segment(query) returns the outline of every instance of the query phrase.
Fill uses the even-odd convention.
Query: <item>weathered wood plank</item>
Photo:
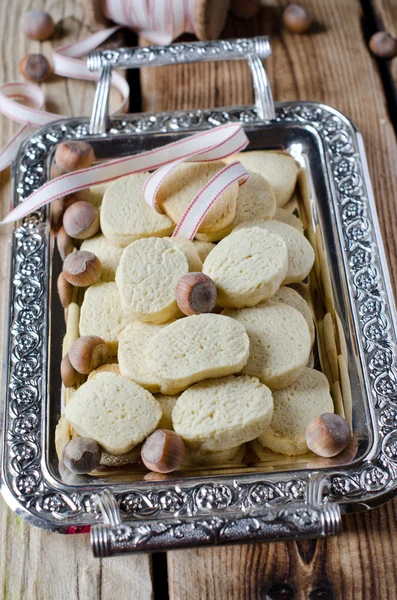
[[[15,515],[0,500],[0,597],[4,600],[23,598],[27,600],[43,599],[70,600],[79,598],[90,599],[133,598],[149,600],[153,595],[150,559],[147,555],[99,560],[93,558],[89,545],[88,535],[65,536],[46,532],[30,526]],[[0,81],[21,80],[17,63],[28,52],[44,52],[50,57],[52,48],[65,41],[72,41],[91,33],[84,19],[82,0],[71,0],[55,3],[47,1],[33,3],[28,0],[21,0],[11,3],[2,3],[0,14],[0,42],[1,46]],[[54,76],[43,86],[47,99],[47,110],[68,116],[90,114],[95,85]],[[22,14],[31,8],[47,8],[57,23],[57,39],[41,44],[25,40],[19,32],[19,21]],[[3,339],[3,328],[9,326],[5,322],[5,313],[9,263],[7,259],[10,228],[0,228],[0,303],[2,307],[0,339]],[[8,210],[11,196],[10,173],[6,172],[0,175],[0,215],[5,215]],[[0,144],[4,145],[18,125],[0,116]]]
[[[388,31],[395,37],[397,37],[397,3],[393,0],[372,0],[372,4],[376,17],[376,29]],[[385,62],[385,63],[391,74],[395,87],[396,101],[397,99],[397,59],[396,59]]]
[[[395,573],[396,501],[370,513],[347,518],[344,522],[344,532],[338,537],[316,542],[265,544],[196,550],[168,553],[170,596],[172,600],[186,600],[196,596],[202,599],[233,600],[249,598],[339,598],[348,599],[397,597],[397,579]],[[397,177],[395,166],[397,159],[396,137],[388,115],[381,81],[376,62],[369,54],[361,29],[362,10],[359,0],[335,0],[321,3],[314,0],[302,0],[300,4],[306,6],[317,22],[314,32],[306,36],[293,35],[278,27],[278,16],[286,1],[275,2],[264,8],[256,25],[228,23],[228,28],[239,27],[253,33],[273,31],[272,41],[273,55],[267,66],[275,98],[279,100],[309,99],[322,101],[335,107],[351,118],[363,133],[394,290],[397,283],[397,250],[395,200],[397,193]],[[207,64],[194,67],[169,68],[149,81],[143,77],[143,96],[147,107],[153,110],[232,104],[231,97],[242,103],[253,101],[248,74],[241,75],[239,65],[220,66]]]

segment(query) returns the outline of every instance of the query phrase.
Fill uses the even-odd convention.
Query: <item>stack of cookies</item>
[[[147,205],[141,191],[149,173],[132,174],[91,193],[100,212],[100,233],[83,241],[79,250],[94,254],[101,266],[96,282],[85,287],[79,315],[78,335],[103,339],[108,351],[103,365],[92,368],[86,383],[74,379],[59,430],[95,440],[102,450],[102,465],[134,463],[146,438],[157,429],[175,430],[186,446],[185,465],[197,466],[241,463],[249,441],[259,457],[263,448],[285,455],[299,455],[308,452],[305,436],[306,425],[321,414],[335,412],[327,376],[313,368],[314,321],[309,287],[306,283],[315,261],[315,253],[304,233],[311,218],[301,207],[296,190],[299,167],[291,156],[283,152],[255,151],[237,155],[251,176],[240,188],[236,182],[220,195],[203,220],[193,241],[170,236],[191,200],[225,163],[187,163],[179,165],[159,190],[157,198],[162,214]]]

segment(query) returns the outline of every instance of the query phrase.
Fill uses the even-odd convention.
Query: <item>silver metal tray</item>
[[[56,144],[65,139],[83,138],[93,143],[98,159],[127,155],[161,145],[185,135],[232,121],[242,122],[250,141],[249,149],[285,148],[308,169],[312,217],[321,234],[337,308],[346,334],[353,405],[353,431],[360,444],[356,459],[350,464],[328,468],[309,468],[305,462],[284,461],[281,466],[205,471],[158,481],[133,480],[129,474],[78,478],[68,484],[60,477],[54,442],[54,429],[61,413],[59,363],[65,326],[63,313],[56,294],[56,277],[62,265],[50,229],[47,209],[41,209],[17,224],[12,234],[7,363],[4,370],[4,418],[1,465],[1,492],[12,509],[33,524],[65,534],[91,530],[91,542],[96,556],[135,551],[151,551],[202,545],[325,536],[339,531],[341,514],[364,510],[385,502],[397,492],[397,447],[396,314],[362,139],[350,121],[332,107],[313,102],[276,103],[276,119],[265,123],[253,106],[165,113],[133,115],[112,119],[105,134],[90,133],[89,118],[61,120],[40,129],[22,145],[14,169],[16,203],[20,202],[48,178],[50,162]]]

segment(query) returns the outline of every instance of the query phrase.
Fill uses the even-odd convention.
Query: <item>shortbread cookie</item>
[[[203,264],[205,260],[210,252],[215,248],[215,244],[211,242],[207,242],[194,239],[193,242],[196,249]]]
[[[188,268],[190,272],[201,272],[203,263],[194,244],[191,240],[181,237],[172,237],[168,239],[173,243],[180,247],[183,251],[187,260],[188,264]]]
[[[243,326],[235,320],[216,314],[202,314],[187,317],[176,321],[160,330],[150,341],[146,349],[145,356],[149,368],[156,373],[161,381],[161,393],[171,394],[186,388],[194,383],[205,379],[229,375],[240,371],[246,364],[249,353],[249,343],[248,336]]]
[[[275,452],[287,455],[295,455],[304,454],[308,449],[305,439],[306,426],[314,419],[324,413],[334,413],[334,408],[332,398],[330,394],[328,380],[321,372],[306,368],[298,380],[288,387],[273,393],[274,411],[271,425],[257,438],[261,445],[270,449]]]
[[[103,197],[107,189],[111,184],[111,182],[106,182],[108,183],[97,184],[93,186],[90,187],[90,203],[97,207],[98,208],[100,207],[102,203]]]
[[[198,450],[191,448],[186,448],[186,463],[190,466],[219,466],[233,460],[240,452],[242,446],[235,447],[213,452]]]
[[[160,325],[149,323],[145,323],[137,321],[132,321],[121,333],[119,338],[118,357],[119,366],[121,375],[128,378],[153,393],[160,391],[161,383],[157,374],[157,370],[152,371],[148,365],[145,356],[146,349],[150,341],[165,325]]]
[[[65,410],[65,416],[80,436],[95,439],[109,454],[118,455],[128,452],[147,437],[157,426],[161,418],[162,412],[159,404],[151,394],[130,380],[119,375],[107,372],[99,374],[94,378],[82,385],[73,395]]]
[[[110,364],[105,364],[92,371],[88,376],[88,380],[92,379],[98,375],[100,373],[105,372],[109,372],[114,373],[120,375],[120,369],[118,364],[116,363],[108,363]]]
[[[71,439],[72,435],[70,424],[64,415],[62,415],[55,429],[55,444],[57,455],[59,460],[61,460],[63,456],[63,451],[65,447]]]
[[[196,450],[213,451],[219,451],[235,447],[257,437],[271,422],[273,410],[273,403],[271,391],[256,378],[245,376],[229,376],[199,383],[186,390],[178,399],[172,414],[174,429],[183,439],[188,446]]]
[[[300,312],[288,305],[270,301],[251,308],[239,310],[224,310],[222,314],[230,317],[236,320],[244,326],[250,339],[250,353],[247,363],[242,372],[252,376],[258,377],[261,381],[272,389],[280,389],[289,385],[299,377],[308,362],[312,344],[307,323]]]
[[[295,290],[286,286],[282,286],[271,299],[272,302],[279,302],[291,306],[300,312],[306,320],[309,330],[312,344],[314,343],[315,335],[315,329],[312,311],[303,297]]]
[[[225,162],[230,162],[237,159],[242,163],[245,168],[260,174],[268,181],[275,193],[277,206],[282,207],[289,201],[294,191],[296,185],[298,172],[298,167],[294,159],[288,154],[279,152],[261,151],[248,151],[227,158]]]
[[[117,354],[118,341],[119,335],[129,321],[123,313],[120,300],[120,295],[115,281],[107,283],[98,283],[87,288],[81,308],[79,329],[81,336],[86,335],[95,335],[104,339],[107,344],[109,352],[112,356]]]
[[[157,201],[168,216],[176,223],[180,220],[189,204],[214,175],[224,167],[225,163],[219,161],[203,163],[188,162],[178,165],[170,174],[166,180],[160,187],[157,194]],[[236,210],[236,203],[239,187],[237,182],[227,188],[217,199],[209,210],[199,228],[198,232],[213,233],[223,229],[232,223]]]
[[[174,228],[174,224],[169,217],[158,212],[147,204],[143,197],[142,188],[148,176],[148,173],[137,173],[115,180],[107,189],[104,194],[100,213],[101,228],[104,235],[111,243],[124,248],[137,239],[153,236],[162,237],[170,235]]]
[[[158,425],[157,429],[162,429],[173,430],[172,413],[175,405],[179,396],[177,395],[170,395],[156,394],[155,397],[159,403],[161,407],[162,411],[162,417]]]
[[[304,234],[304,227],[302,222],[300,218],[293,213],[289,211],[282,208],[277,207],[274,216],[274,220],[276,220],[287,224],[293,227],[298,230],[302,234]]]
[[[281,237],[258,227],[242,229],[233,233],[219,243],[206,259],[203,266],[203,272],[212,278],[217,286],[218,294],[217,302],[221,307],[238,308],[249,306],[253,306],[273,296],[285,278],[288,266],[288,258],[287,245]]]
[[[314,251],[309,241],[296,229],[287,224],[274,220],[269,220],[255,226],[266,230],[273,234],[280,236],[287,245],[288,253],[288,268],[286,276],[283,283],[285,284],[303,281],[307,276],[313,266],[315,256]]]
[[[102,268],[100,280],[106,282],[115,280],[115,275],[122,253],[123,249],[110,243],[104,235],[97,235],[93,237],[85,240],[81,244],[80,250],[91,252],[97,256],[101,262]]]
[[[124,312],[132,318],[155,323],[163,323],[180,314],[175,297],[175,290],[178,280],[189,271],[187,259],[181,247],[167,239],[153,237],[135,241],[124,250],[116,274],[116,281],[120,294],[121,302]]]

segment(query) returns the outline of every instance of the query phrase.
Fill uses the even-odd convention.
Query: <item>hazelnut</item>
[[[51,68],[49,63],[45,56],[41,54],[28,54],[20,61],[19,66],[20,71],[24,78],[28,80],[36,83],[44,81],[47,79],[51,72]]]
[[[106,363],[108,356],[108,351],[106,343],[101,337],[97,336],[85,335],[87,336],[82,336],[75,340],[69,349],[69,360],[74,369],[79,373],[84,374],[88,374],[100,366]]]
[[[63,215],[66,209],[72,204],[78,201],[89,201],[91,196],[89,188],[85,189],[74,192],[56,200],[52,201],[51,206],[51,223],[53,228],[57,230],[62,225],[62,221]],[[64,174],[64,170],[58,174]],[[51,165],[56,165],[55,161]]]
[[[350,426],[344,418],[336,414],[330,413],[325,413],[314,419],[307,427],[305,434],[306,441],[308,448],[318,455],[324,457],[334,457],[345,449],[349,442],[351,435]]]
[[[73,250],[74,246],[73,239],[69,236],[64,227],[61,227],[57,234],[57,242],[58,250],[63,261]]]
[[[369,46],[374,55],[380,58],[387,59],[394,58],[397,54],[397,39],[391,35],[391,33],[384,31],[379,31],[372,36],[369,42]]]
[[[283,14],[283,21],[284,25],[290,32],[299,34],[306,33],[309,29],[311,25],[312,20],[307,12],[304,8],[296,4],[292,4],[287,6]]]
[[[85,474],[89,473],[97,467],[101,458],[101,449],[98,443],[94,439],[83,437],[75,437],[66,445],[63,451],[63,461],[65,465],[72,473]]]
[[[92,147],[89,143],[82,141],[75,141],[71,140],[60,143],[57,147],[55,152],[54,159],[56,163],[59,167],[67,172],[88,168],[92,165],[95,159],[94,151]]]
[[[215,309],[217,297],[217,292],[216,285],[210,277],[200,272],[193,272],[185,275],[178,281],[175,292],[176,300],[179,308],[187,316],[204,313],[210,313]]]
[[[70,205],[66,210],[63,216],[63,225],[67,234],[76,239],[86,239],[95,235],[99,231],[100,223],[99,210],[89,202],[83,201],[77,201]]]
[[[144,464],[149,470],[160,473],[168,473],[174,471],[184,463],[186,452],[184,443],[182,439],[178,434],[170,430],[160,429],[153,432],[146,440],[143,445],[141,453],[141,458]]]
[[[240,18],[248,19],[256,16],[258,12],[260,7],[259,0],[231,0],[231,4],[230,9],[232,13],[236,16]]]
[[[52,17],[47,13],[41,10],[32,10],[27,12],[22,16],[20,24],[22,32],[24,33],[27,38],[38,41],[48,40],[53,35],[55,26]]]
[[[99,281],[102,268],[100,260],[92,253],[87,251],[76,251],[68,255],[65,259],[63,266],[63,272],[66,279],[69,283],[78,287],[86,287]]]
[[[61,272],[58,277],[57,283],[57,287],[58,293],[62,307],[66,309],[72,301],[73,287],[65,278],[63,272]]]
[[[79,375],[78,374],[71,364],[67,353],[63,358],[61,362],[61,368],[60,366],[62,382],[66,388],[74,387],[77,383]]]
[[[349,463],[354,460],[357,454],[358,450],[358,444],[357,439],[352,435],[345,449],[340,453],[333,457],[329,458],[317,457],[309,462],[307,466],[309,468],[317,469],[320,468],[326,468],[331,467],[337,465],[343,465]]]
[[[55,179],[60,176],[66,173],[67,172],[63,169],[53,160],[51,164],[50,171],[50,177],[51,179]],[[52,204],[54,204],[55,200]]]

